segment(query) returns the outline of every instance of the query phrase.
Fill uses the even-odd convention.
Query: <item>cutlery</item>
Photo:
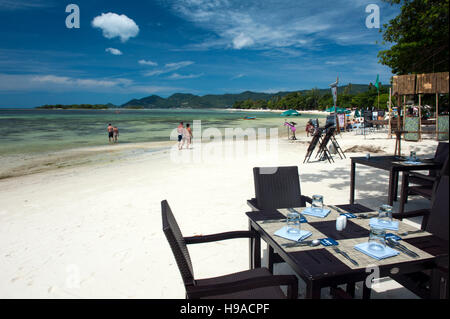
[[[414,252],[410,250],[406,247],[404,245],[400,244],[396,241],[392,239],[388,238],[387,241],[387,245],[390,247],[398,250],[413,258],[417,258],[420,256]]]
[[[265,220],[261,222],[263,223],[261,224],[265,224],[276,223],[285,222],[285,220]]]
[[[399,236],[408,236],[408,235],[420,233],[425,232],[424,230],[417,230],[413,231],[408,231],[401,233],[399,233]]]
[[[363,213],[365,214],[360,214],[360,215],[356,217],[359,219],[368,219],[373,218],[378,216],[378,214],[369,214]]]
[[[337,253],[342,255],[343,256],[355,265],[358,266],[359,266],[358,262],[353,259],[345,252],[336,247],[333,247],[333,250]]]
[[[292,243],[283,244],[281,245],[287,248],[298,247],[306,246],[315,247],[321,244],[319,240],[308,240],[310,241],[304,241],[302,242]]]
[[[343,210],[336,206],[332,205],[333,206],[328,206],[334,209],[338,212],[342,214],[346,214],[347,212]]]

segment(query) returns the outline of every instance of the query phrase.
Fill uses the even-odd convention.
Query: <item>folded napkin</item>
[[[317,213],[314,211],[313,211],[312,207],[309,207],[302,211],[302,214],[312,216],[321,218],[325,218],[331,211],[330,209],[323,209],[318,213]]]
[[[286,226],[274,233],[274,235],[297,242],[302,241],[307,238],[311,236],[313,234],[309,231],[301,230],[300,233],[296,234],[290,233],[287,232],[288,226]]]
[[[419,161],[418,161],[405,161],[404,164],[414,165],[418,165],[423,163]]]
[[[370,224],[368,225],[375,227],[382,228],[384,229],[397,231],[399,228],[399,222],[397,221],[392,221],[389,223],[382,223],[377,219],[379,218],[374,218],[370,219]]]
[[[385,246],[384,250],[378,251],[376,251],[369,249],[369,242],[365,242],[354,246],[355,249],[375,259],[380,260],[396,256],[400,253],[399,252],[387,246]]]

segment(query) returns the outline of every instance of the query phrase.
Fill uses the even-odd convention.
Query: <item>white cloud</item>
[[[170,79],[174,80],[191,79],[198,78],[204,75],[203,73],[201,74],[197,74],[181,75],[177,73],[175,73],[171,75],[167,78]]]
[[[6,74],[0,73],[0,93],[23,92],[77,92],[81,91],[85,92],[106,93],[113,91],[117,93],[127,94],[131,93],[148,94],[164,93],[180,91],[186,91],[186,88],[170,86],[156,85],[137,83],[132,80],[123,78],[110,79],[110,78],[97,79],[93,78],[78,78],[66,76],[62,76],[49,74],[45,75],[25,74]]]
[[[0,10],[16,10],[29,9],[40,8],[49,7],[53,5],[47,2],[46,4],[44,1],[40,0],[0,0]]]
[[[92,26],[95,28],[100,28],[103,32],[103,36],[109,39],[112,39],[116,37],[120,38],[122,42],[127,42],[131,38],[136,37],[139,33],[139,28],[137,24],[131,19],[124,15],[119,15],[115,13],[104,13],[100,16],[95,17],[92,22]]]
[[[141,60],[137,62],[141,65],[154,66],[158,66],[158,63],[148,60]]]
[[[0,91],[51,91],[55,90],[66,91],[75,91],[80,90],[95,91],[114,88],[122,88],[127,87],[133,84],[133,81],[126,79],[104,79],[82,78],[76,78],[64,76],[52,75],[14,74],[0,74]]]
[[[123,54],[120,50],[113,48],[107,48],[105,51],[112,54],[113,55],[123,55]]]
[[[241,74],[238,74],[232,77],[231,80],[239,79],[247,76],[247,75],[243,73],[239,73]]]
[[[233,47],[236,49],[241,49],[245,47],[249,47],[253,45],[254,44],[254,40],[250,37],[247,36],[243,33],[242,33],[233,39]]]
[[[182,62],[170,63],[167,64],[161,69],[150,71],[145,73],[146,76],[154,76],[168,73],[173,72],[182,68],[184,68],[193,64],[195,63],[191,61],[180,61]]]
[[[365,26],[365,19],[367,15],[364,9],[363,2],[371,3],[369,0],[335,0],[331,5],[329,1],[268,0],[165,0],[172,11],[180,17],[197,25],[208,32],[208,36],[201,41],[186,47],[184,49],[202,50],[230,48],[235,49],[271,50],[283,48],[289,48],[316,49],[331,42],[342,45],[367,44],[372,45],[382,36],[377,32],[370,32]],[[387,4],[380,4],[383,11],[383,21],[398,10]],[[277,54],[284,53],[280,50]]]

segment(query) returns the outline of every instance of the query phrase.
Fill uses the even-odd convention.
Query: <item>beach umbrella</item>
[[[349,113],[351,112],[343,108],[335,107],[334,106],[326,110],[326,112],[335,113],[335,112],[339,114],[345,113]]]
[[[298,116],[301,114],[299,113],[295,110],[289,110],[281,114],[281,116]]]

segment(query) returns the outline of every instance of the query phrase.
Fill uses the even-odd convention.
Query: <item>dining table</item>
[[[356,164],[362,165],[387,171],[389,172],[388,195],[387,204],[391,206],[397,200],[398,194],[398,188],[399,174],[400,172],[421,171],[427,170],[431,171],[440,169],[443,164],[434,161],[434,159],[420,159],[415,162],[410,162],[407,157],[397,156],[367,156],[363,157],[352,157],[351,160],[350,185],[350,204],[355,204],[355,191],[356,169]]]
[[[267,243],[267,261],[269,270],[273,273],[275,263],[286,262],[293,270],[306,284],[305,299],[320,299],[323,288],[335,288],[341,285],[346,285],[348,295],[355,297],[355,283],[364,282],[362,298],[370,298],[371,290],[367,282],[375,272],[381,278],[436,269],[437,265],[448,257],[448,243],[428,232],[419,230],[413,226],[402,221],[398,221],[398,231],[387,231],[401,238],[400,243],[417,256],[413,257],[400,251],[397,256],[379,260],[371,257],[355,249],[356,245],[368,242],[370,230],[370,219],[377,215],[373,209],[357,204],[348,204],[344,205],[325,205],[331,212],[325,217],[321,218],[302,214],[306,207],[300,207],[289,209],[277,209],[246,212],[249,222],[249,229],[258,233],[257,239],[250,246],[250,268],[261,268],[261,240]],[[304,239],[308,241],[324,239],[334,241],[338,246],[328,246],[320,244],[320,246],[304,245],[274,234],[281,229],[286,226],[286,217],[288,212],[293,209],[301,214],[305,222],[301,224],[301,229],[311,232],[310,238]],[[353,218],[348,218],[346,228],[340,232],[336,228],[336,220],[343,214],[349,214]]]

